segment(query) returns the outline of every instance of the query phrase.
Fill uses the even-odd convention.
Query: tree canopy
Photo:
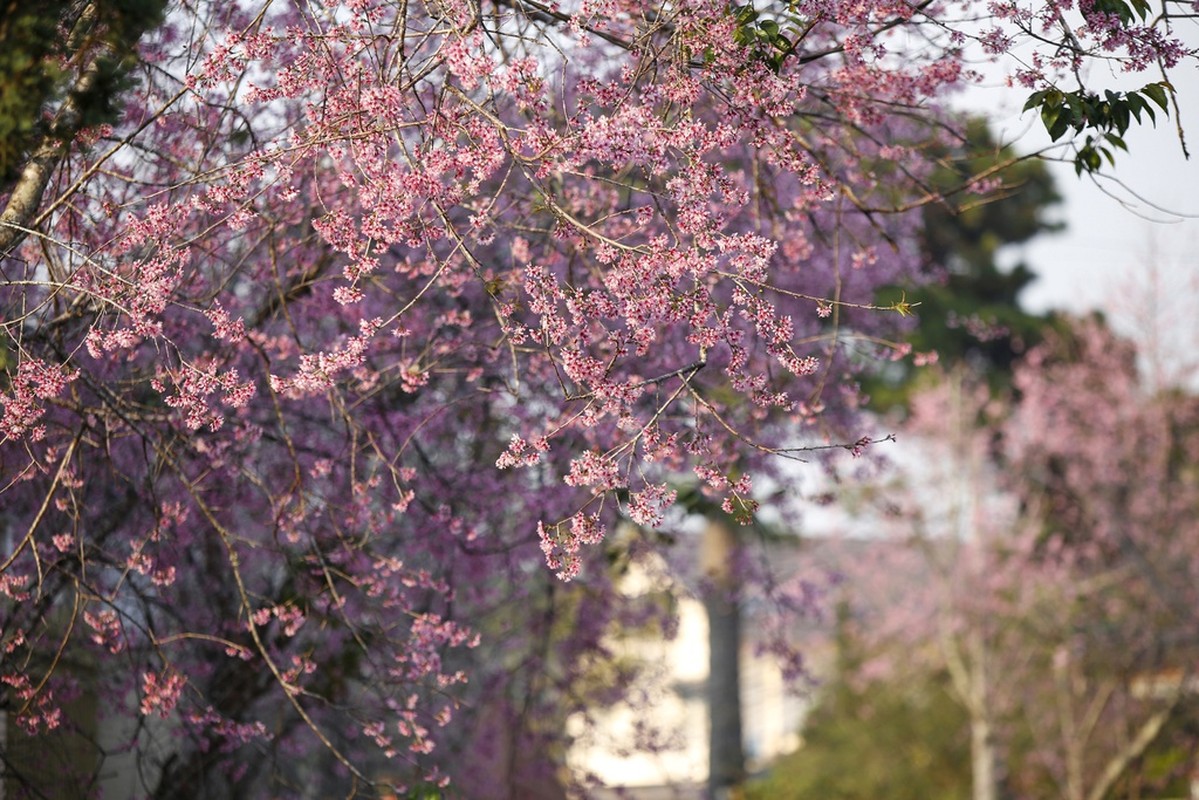
[[[1168,71],[1194,55],[1176,36],[1171,15],[1149,18],[1138,3],[991,3],[962,22],[959,7],[938,0],[737,4],[714,0],[659,6],[622,0],[269,3],[80,2],[5,6],[3,65],[22,90],[2,93],[6,144],[0,194],[0,542],[3,709],[30,735],[72,725],[97,751],[82,780],[93,787],[121,753],[148,795],[167,797],[402,793],[453,781],[467,796],[501,787],[512,797],[561,792],[562,721],[605,699],[586,679],[605,655],[604,632],[661,611],[613,591],[609,564],[649,553],[665,536],[613,542],[605,534],[621,518],[649,530],[666,524],[678,485],[687,482],[742,518],[756,510],[755,475],[788,480],[779,463],[844,448],[860,455],[878,435],[863,418],[859,376],[913,325],[907,301],[876,303],[876,290],[921,276],[921,209],[949,195],[990,196],[989,174],[966,175],[950,190],[937,175],[939,158],[965,136],[944,99],[969,79],[970,47],[998,57],[1027,41],[1036,51],[1010,69],[1054,135],[1078,134],[1074,152],[1087,170],[1132,120],[1166,104],[1168,83],[1105,98],[1073,80],[1091,58]],[[761,595],[781,611],[808,603],[799,589],[766,580]],[[100,722],[75,719],[63,709],[75,697],[105,697]],[[124,741],[95,743],[95,725]]]

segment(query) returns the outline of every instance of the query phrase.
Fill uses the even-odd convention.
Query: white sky
[[[1119,304],[1154,264],[1170,277],[1199,276],[1199,66],[1188,65],[1169,76],[1177,90],[1183,128],[1192,157],[1184,159],[1172,111],[1169,120],[1159,113],[1157,127],[1145,124],[1125,136],[1131,153],[1117,153],[1116,170],[1106,170],[1119,180],[1076,177],[1071,163],[1051,164],[1059,191],[1065,199],[1057,214],[1068,226],[1062,234],[1042,237],[1008,255],[1011,261],[1024,260],[1040,277],[1021,298],[1030,310],[1057,308],[1080,312]],[[1032,152],[1051,144],[1035,111],[1019,113],[1028,92],[992,87],[972,90],[962,97],[964,107],[988,114],[1000,139],[1015,142],[1020,152]],[[1132,89],[1161,78],[1155,75],[1111,76],[1095,72],[1090,77],[1095,88]],[[1190,32],[1199,38],[1199,28]]]

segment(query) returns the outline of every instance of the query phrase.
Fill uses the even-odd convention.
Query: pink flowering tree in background
[[[1141,376],[1136,348],[1094,319],[1075,321],[1066,334],[1053,333],[1014,367],[1012,399],[996,399],[983,381],[957,373],[915,396],[906,430],[923,437],[926,462],[909,468],[903,483],[886,493],[890,527],[902,540],[879,550],[881,560],[852,583],[869,588],[856,599],[866,635],[878,652],[860,678],[894,680],[941,670],[968,720],[974,800],[1011,796],[1101,800],[1119,787],[1182,779],[1198,765],[1185,758],[1160,759],[1169,769],[1146,769],[1145,755],[1193,750],[1181,721],[1193,714],[1195,636],[1199,633],[1195,588],[1199,580],[1199,484],[1194,471],[1199,446],[1198,405],[1183,385],[1155,385]],[[902,591],[906,603],[880,601],[880,591],[891,598]]]
[[[1037,754],[1025,767],[1030,775],[1040,767],[1068,800],[1101,799],[1136,766],[1138,760],[1193,703],[1195,646],[1199,635],[1196,588],[1199,575],[1199,478],[1193,469],[1199,454],[1199,406],[1185,384],[1155,385],[1141,377],[1135,348],[1092,320],[1079,325],[1071,339],[1060,339],[1033,352],[1015,377],[1021,405],[1005,429],[1005,457],[1025,487],[1021,497],[1042,523],[1025,556],[1055,579],[1028,627],[1048,661],[1050,680],[1026,688],[1020,704]],[[1083,435],[1085,429],[1104,431],[1101,444]],[[1199,766],[1192,759],[1177,765],[1192,772]]]
[[[404,792],[453,779],[463,795],[551,796],[562,791],[563,719],[619,695],[623,680],[595,681],[607,631],[654,614],[612,590],[614,568],[659,546],[654,533],[617,544],[604,536],[623,517],[649,531],[665,523],[679,483],[696,485],[733,515],[753,515],[753,474],[788,480],[778,463],[826,447],[862,450],[879,435],[863,417],[856,376],[876,358],[905,356],[889,344],[911,310],[901,297],[876,301],[875,289],[921,276],[914,235],[919,207],[943,196],[927,186],[926,147],[943,153],[956,128],[941,101],[969,76],[964,55],[972,39],[995,56],[1021,37],[1055,43],[1012,73],[1035,94],[1051,132],[1091,136],[1165,97],[1164,83],[1108,99],[1060,88],[1097,53],[1135,68],[1172,67],[1188,55],[1169,30],[1173,20],[1118,3],[1036,9],[992,3],[993,22],[955,29],[964,9],[940,2],[788,3],[759,8],[714,1],[655,7],[629,2],[354,2],[169,4],[154,25],[132,25],[97,2],[50,5],[60,35],[41,57],[57,76],[0,191],[0,542],[0,678],[4,710],[27,736],[71,727],[91,745],[71,781],[85,792],[118,767],[136,776],[136,792],[161,797]],[[33,793],[43,779],[5,749],[6,776]],[[950,191],[990,191],[987,174]]]

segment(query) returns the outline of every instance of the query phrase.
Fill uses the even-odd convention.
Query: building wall
[[[678,631],[674,639],[634,637],[612,643],[617,656],[635,659],[645,667],[634,696],[644,700],[637,708],[624,705],[600,713],[590,726],[581,716],[572,718],[567,732],[576,740],[569,754],[569,765],[576,775],[592,774],[606,785],[642,789],[633,796],[651,796],[650,787],[698,787],[706,785],[708,774],[708,714],[705,695],[709,660],[708,623],[702,602],[688,597],[678,599]],[[809,703],[787,692],[781,670],[773,660],[754,656],[752,644],[744,643],[741,650],[741,700],[743,741],[750,771],[757,769],[779,756],[794,750],[799,744],[798,731]],[[646,588],[638,576],[631,577],[627,592]],[[747,639],[753,640],[751,620],[743,624]]]

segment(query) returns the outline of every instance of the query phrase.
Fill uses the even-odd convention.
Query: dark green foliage
[[[1138,21],[1145,22],[1152,7],[1147,0],[1131,0],[1131,3],[1127,3],[1122,0],[1094,0],[1093,7],[1096,12],[1115,15],[1126,25],[1131,25]]]
[[[16,177],[20,165],[38,133],[41,109],[56,94],[63,77],[62,71],[49,59],[58,46],[56,31],[59,19],[66,9],[66,3],[62,0],[32,4],[18,0],[5,0],[0,18],[0,187]]]
[[[866,655],[843,621],[838,628],[838,675],[821,690],[821,698],[806,722],[801,750],[776,762],[766,778],[749,786],[747,796],[754,800],[957,800],[969,797],[971,784],[968,722],[964,711],[947,692],[947,677],[931,673],[918,674],[907,679],[854,685]]]
[[[1057,141],[1069,131],[1080,134],[1084,131],[1093,131],[1078,148],[1074,161],[1076,174],[1099,172],[1105,159],[1111,167],[1115,165],[1113,148],[1128,152],[1128,148],[1123,138],[1134,117],[1139,125],[1145,115],[1156,125],[1155,104],[1168,115],[1168,99],[1175,89],[1168,81],[1160,81],[1145,85],[1138,91],[1121,92],[1105,91],[1103,96],[1082,89],[1069,92],[1052,89],[1032,93],[1023,110],[1039,108],[1042,121],[1052,140]],[[1103,0],[1108,5],[1121,7],[1131,18],[1132,12],[1121,0]],[[1143,15],[1141,8],[1142,0],[1136,0],[1137,10]]]
[[[98,74],[96,83],[86,96],[79,98],[78,103],[83,116],[82,125],[87,126],[110,120],[116,115],[114,103],[121,93],[133,85],[132,72],[139,62],[137,45],[143,35],[162,24],[166,0],[110,0],[96,5],[100,15],[89,34],[103,41],[103,54],[97,61]]]
[[[788,35],[796,35],[800,28],[784,30],[777,20],[761,16],[752,5],[742,6],[733,5],[733,12],[737,22],[736,43],[749,48],[756,58],[776,73],[783,68],[783,62],[796,50]]]
[[[998,146],[982,119],[969,121],[960,152],[946,153],[930,181],[932,190],[948,195],[945,202],[926,205],[921,246],[932,268],[945,271],[944,281],[906,289],[907,298],[921,321],[907,339],[915,352],[936,351],[941,363],[951,368],[965,366],[986,377],[996,390],[1006,385],[1014,362],[1030,347],[1038,343],[1048,327],[1058,324],[1052,314],[1030,314],[1019,307],[1019,294],[1037,277],[1024,263],[1006,271],[998,266],[997,255],[1004,246],[1023,243],[1040,234],[1061,229],[1047,214],[1061,199],[1043,161],[1029,159],[1018,160],[1011,148]],[[915,369],[902,362],[867,387],[879,411],[905,405],[914,388]],[[984,174],[1002,164],[1009,164],[993,176],[1002,180],[1004,187],[984,197],[954,193],[974,175]]]
[[[753,55],[773,72],[778,73],[788,57],[795,53],[795,46],[803,37],[803,20],[791,11],[791,3],[786,4],[786,12],[780,15],[781,25],[778,19],[762,16],[751,3],[743,6],[735,4],[731,8],[737,23],[735,38],[737,44],[747,47]]]
[[[34,4],[20,0],[0,0],[0,192],[17,177],[27,156],[45,135],[69,141],[83,128],[115,120],[117,98],[130,87],[138,61],[137,46],[143,34],[162,23],[166,0],[95,0],[89,3],[48,0]],[[68,99],[76,112],[68,126],[56,121],[56,115]],[[84,90],[78,88],[78,76],[87,69],[95,73]]]

